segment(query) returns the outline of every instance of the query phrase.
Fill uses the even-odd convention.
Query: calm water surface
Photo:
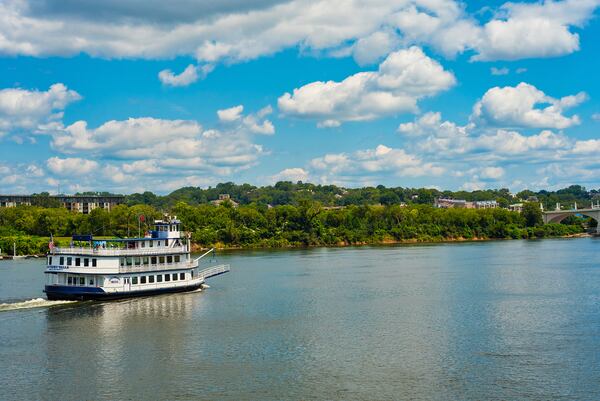
[[[211,288],[202,292],[101,303],[87,302],[19,309],[11,307],[42,296],[43,260],[0,261],[0,394],[2,400],[217,400],[341,399],[346,400],[599,400],[600,392],[600,239],[589,239],[516,241],[438,245],[242,252],[221,255],[219,262],[232,263],[232,272],[209,281]]]

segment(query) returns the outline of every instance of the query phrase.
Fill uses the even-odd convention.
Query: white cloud
[[[542,150],[560,150],[570,147],[569,141],[565,136],[545,130],[536,135],[526,136],[514,131],[499,130],[490,134],[485,134],[473,139],[474,142],[473,149],[480,149],[495,153],[495,154],[510,155],[526,154],[530,152]]]
[[[10,185],[14,184],[18,181],[19,177],[18,175],[14,174],[10,175],[8,175],[3,177],[0,179],[0,183],[4,185]]]
[[[582,140],[576,141],[572,149],[572,153],[577,154],[592,154],[597,155],[600,151],[600,139],[592,139],[588,140]]]
[[[473,47],[479,52],[472,59],[477,60],[513,60],[527,58],[560,56],[579,50],[579,35],[570,30],[571,26],[581,27],[591,16],[600,3],[598,0],[571,0],[557,1],[547,0],[542,2],[530,3],[505,3],[502,8],[497,18],[485,24]]]
[[[66,158],[52,157],[47,160],[47,168],[53,173],[59,176],[79,176],[88,174],[98,169],[98,163],[94,161],[80,158]]]
[[[329,81],[325,82],[317,81],[295,89],[292,94],[286,93],[278,99],[279,109],[288,116],[318,120],[322,126],[333,126],[342,121],[358,121],[371,120],[385,115],[417,111],[417,101],[424,97],[431,96],[454,85],[455,79],[452,73],[445,71],[441,65],[424,54],[420,48],[413,47],[403,50],[392,53],[380,65],[378,71],[356,73],[340,82]]]
[[[592,115],[592,119],[596,121],[600,121],[600,113],[595,113]]]
[[[241,118],[244,107],[243,105],[239,105],[226,109],[218,110],[217,113],[219,120],[225,122],[230,122],[235,121]]]
[[[465,182],[460,188],[461,190],[470,191],[474,191],[481,190],[485,189],[485,183],[484,183],[480,181],[472,181],[470,182]]]
[[[70,153],[85,151],[104,154],[109,153],[118,157],[133,158],[155,156],[163,151],[181,156],[195,151],[195,147],[188,147],[202,132],[202,128],[196,121],[186,120],[165,120],[148,117],[141,118],[131,118],[121,121],[111,120],[94,129],[88,129],[86,121],[78,121],[66,127],[64,131],[55,135],[52,142],[53,148],[61,152]],[[149,150],[154,150],[152,154],[147,154]]]
[[[522,68],[517,68],[516,71],[517,74],[521,74],[527,72],[527,68],[521,67]]]
[[[479,175],[483,179],[496,180],[500,178],[505,174],[505,170],[503,168],[499,167],[486,167],[482,168]]]
[[[445,172],[443,168],[433,163],[427,162],[416,156],[408,153],[403,149],[388,147],[384,145],[379,145],[374,149],[361,150],[351,153],[328,154],[310,161],[310,167],[318,173],[324,182],[363,182],[368,181],[369,177],[376,177],[380,180],[382,176],[388,175],[400,177],[438,176]]]
[[[302,168],[287,168],[272,176],[271,179],[272,182],[285,181],[289,181],[293,182],[302,181],[306,182],[309,178],[309,172]]]
[[[341,122],[337,120],[332,119],[328,119],[328,120],[321,121],[317,123],[317,127],[320,128],[336,128],[341,126]]]
[[[256,113],[245,116],[242,114],[244,109],[243,104],[226,109],[218,110],[217,114],[220,121],[225,124],[229,124],[234,123],[238,124],[238,129],[242,129],[247,130],[254,134],[271,135],[275,134],[275,128],[271,121],[264,118],[273,112],[270,105],[263,108]]]
[[[179,74],[174,74],[170,69],[166,69],[159,72],[158,76],[163,85],[177,87],[187,86],[195,82],[200,78],[203,78],[215,67],[209,63],[203,66],[195,66],[190,64]]]
[[[438,112],[427,112],[413,122],[401,123],[398,128],[399,133],[409,136],[426,136],[428,135],[443,138],[463,137],[467,135],[467,131],[472,126],[459,126],[452,122],[446,121],[442,122],[441,114]]]
[[[174,0],[168,2],[131,0],[127,2],[107,1],[100,7],[94,2],[63,2],[52,0],[25,2],[21,0],[8,0],[0,3],[0,52],[9,55],[46,56],[65,56],[86,53],[94,57],[164,59],[179,56],[195,56],[200,63],[237,62],[252,59],[294,47],[306,52],[334,51],[344,47],[349,48],[360,63],[372,62],[396,48],[396,41],[405,46],[414,44],[428,46],[449,57],[473,49],[475,60],[512,59],[564,55],[579,49],[579,36],[571,30],[583,26],[598,5],[598,0],[582,0],[546,1],[534,3],[506,3],[487,23],[467,14],[462,3],[451,0],[383,0],[360,1],[298,0],[264,0],[205,2]]]
[[[171,188],[170,182],[214,184],[220,179],[255,166],[261,157],[268,153],[260,145],[253,143],[254,135],[269,135],[275,132],[271,122],[265,119],[273,111],[270,106],[248,115],[242,114],[243,107],[239,106],[236,113],[225,114],[238,116],[222,122],[220,129],[205,129],[195,120],[169,120],[146,117],[110,121],[91,129],[85,121],[78,121],[52,134],[52,146],[55,151],[78,156],[69,158],[52,157],[47,163],[48,171],[61,176],[61,186],[81,190],[107,187],[125,192],[139,190]]]
[[[106,165],[102,170],[102,174],[110,181],[114,183],[120,184],[126,182],[131,176],[124,174],[122,167],[118,167],[113,165]]]
[[[552,98],[532,85],[525,83],[521,83],[514,87],[495,87],[488,90],[480,101],[475,104],[472,118],[479,123],[495,126],[511,127],[546,128],[563,129],[581,123],[577,115],[570,117],[563,115],[563,111],[578,105],[587,99],[587,95],[583,92],[558,99]]]
[[[377,31],[368,36],[362,38],[356,41],[353,47],[353,56],[359,65],[367,65],[375,63],[387,55],[398,47],[399,47],[400,41],[396,33],[390,30],[384,30],[380,31]]]
[[[499,76],[504,75],[508,75],[510,72],[510,70],[506,67],[499,68],[495,67],[491,67],[490,71],[492,75]]]
[[[51,130],[61,126],[61,122],[64,108],[69,104],[82,98],[77,92],[70,90],[62,83],[55,83],[47,91],[29,90],[17,88],[9,88],[0,90],[0,132],[5,133],[33,133]]]

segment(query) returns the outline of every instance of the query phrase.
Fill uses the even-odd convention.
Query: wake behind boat
[[[216,265],[202,270],[198,267],[200,259],[212,252],[212,249],[196,259],[191,259],[189,236],[181,237],[181,222],[176,218],[155,221],[155,229],[142,238],[133,238],[102,240],[94,240],[91,235],[84,236],[74,235],[71,247],[57,247],[51,242],[47,260],[45,293],[49,300],[67,300],[112,299],[177,292],[191,291],[201,289],[206,279],[229,271],[230,265]]]

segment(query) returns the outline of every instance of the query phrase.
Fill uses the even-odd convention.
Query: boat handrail
[[[219,265],[215,266],[199,271],[198,276],[204,280],[205,279],[218,275],[229,272],[230,270],[230,265],[228,264],[221,264],[223,265]]]
[[[214,252],[214,248],[212,248],[206,252],[199,257],[194,259],[194,262],[198,262],[201,259],[207,255],[212,252]]]
[[[70,254],[93,255],[104,256],[126,256],[149,255],[158,255],[172,253],[187,253],[187,246],[181,246],[179,247],[167,247],[145,248],[129,249],[125,248],[115,249],[81,247],[54,247],[50,252],[51,255]]]

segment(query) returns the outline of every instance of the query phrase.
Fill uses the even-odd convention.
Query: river
[[[219,262],[232,264],[232,272],[209,281],[210,288],[200,292],[107,302],[50,303],[42,299],[44,260],[0,261],[0,400],[286,400],[600,400],[600,238],[530,241],[503,241],[428,245],[230,252],[219,256]]]

